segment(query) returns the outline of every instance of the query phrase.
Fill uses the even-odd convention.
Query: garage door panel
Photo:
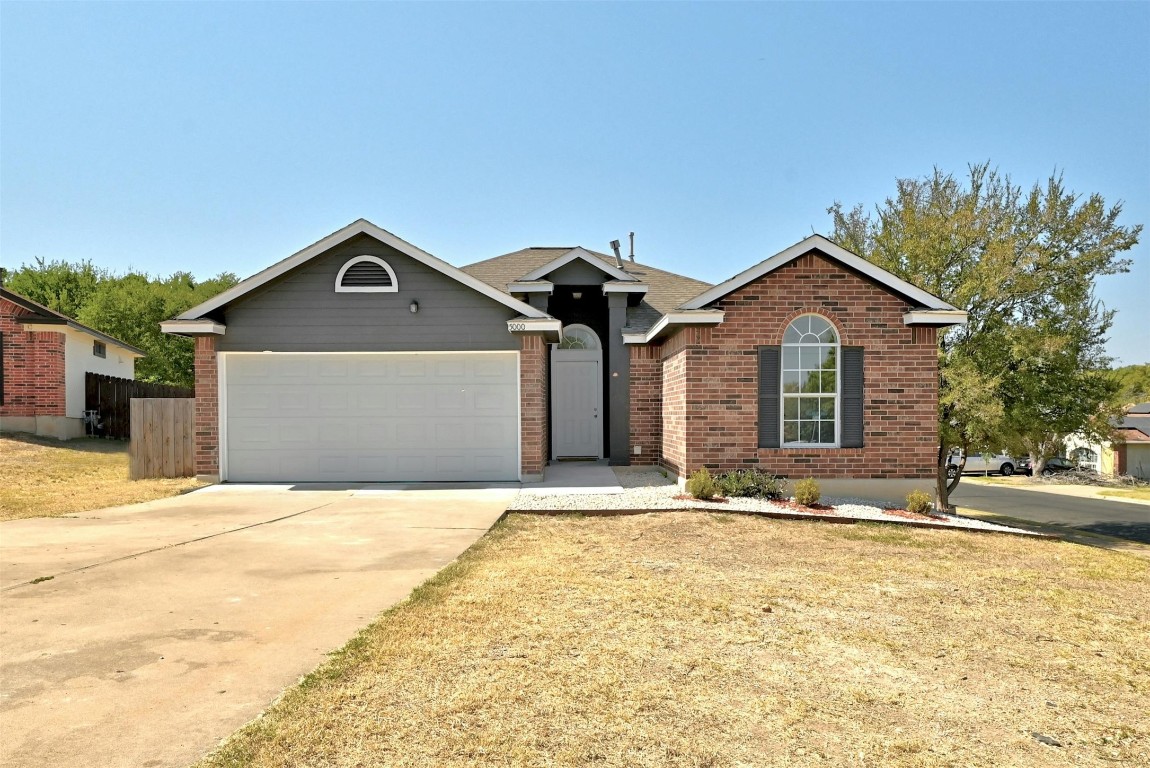
[[[482,480],[515,480],[518,475],[518,360],[515,354],[247,354],[231,353],[225,363],[227,475],[233,481],[345,481],[352,482]]]

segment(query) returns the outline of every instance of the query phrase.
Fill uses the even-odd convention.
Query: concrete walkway
[[[319,665],[329,653],[470,546],[501,516],[517,489],[266,487],[223,486],[145,504],[86,513],[78,517],[11,521],[0,525],[0,766],[183,766],[193,762],[266,707],[285,688]]]
[[[597,461],[573,461],[553,462],[546,467],[543,482],[522,483],[522,490],[537,495],[621,494],[623,490],[615,473],[605,460]]]

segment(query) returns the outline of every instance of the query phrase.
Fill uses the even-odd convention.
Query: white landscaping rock
[[[919,521],[888,513],[881,505],[861,499],[825,498],[820,502],[834,507],[833,512],[824,514],[813,511],[809,512],[764,500],[748,498],[732,498],[722,502],[674,498],[683,493],[675,482],[658,470],[616,472],[623,493],[601,494],[588,493],[557,495],[536,493],[523,489],[509,506],[507,511],[553,511],[590,512],[644,510],[702,510],[720,512],[726,511],[788,515],[833,520],[864,520],[915,526],[926,526],[984,530],[1041,537],[1042,535],[1016,528],[954,515],[937,515],[930,520]]]

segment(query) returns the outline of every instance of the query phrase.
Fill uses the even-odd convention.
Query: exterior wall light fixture
[[[419,309],[419,305],[418,301],[414,300],[409,304],[409,309],[412,314],[418,313]]]

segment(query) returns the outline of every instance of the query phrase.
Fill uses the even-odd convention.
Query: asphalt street
[[[1084,531],[1150,544],[1150,505],[1082,498],[1066,495],[977,484],[963,481],[950,498],[960,509],[965,506],[978,510],[1037,522],[1061,525]]]

